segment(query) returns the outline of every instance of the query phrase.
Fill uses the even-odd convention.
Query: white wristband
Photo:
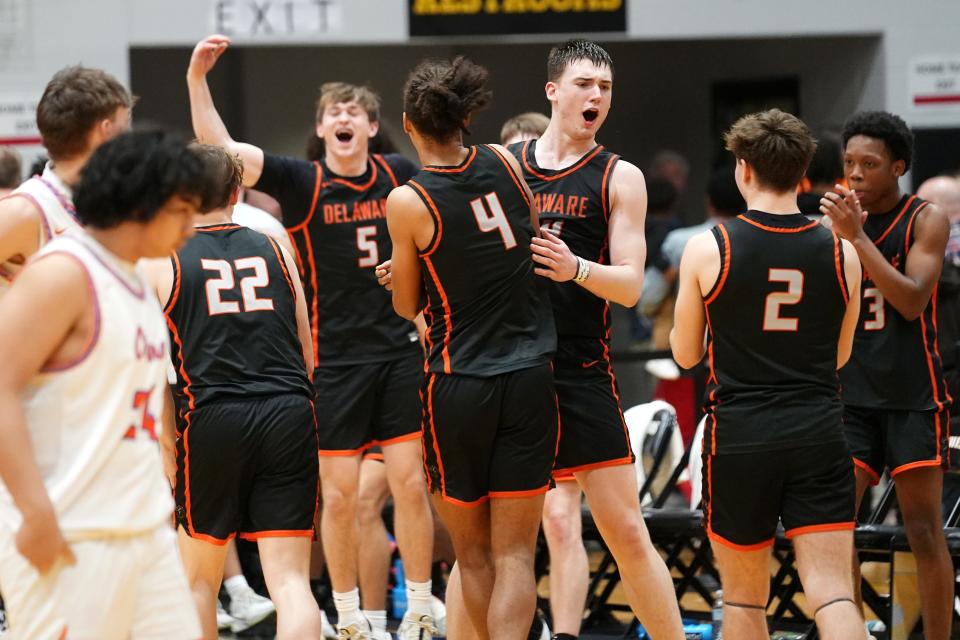
[[[577,271],[573,279],[574,282],[580,284],[587,280],[590,274],[590,263],[578,256],[576,257],[578,266]]]

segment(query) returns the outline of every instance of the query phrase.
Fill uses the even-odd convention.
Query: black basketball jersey
[[[844,403],[853,406],[905,410],[944,409],[950,401],[945,385],[941,361],[937,348],[937,328],[936,324],[937,290],[935,285],[930,302],[917,320],[907,320],[886,301],[864,268],[861,297],[861,309],[850,362],[840,371]],[[863,229],[891,265],[904,274],[908,253],[914,242],[915,222],[918,215],[929,203],[915,196],[904,195],[894,209],[882,214],[869,214]]]
[[[780,215],[751,211],[716,226],[712,231],[720,250],[721,268],[715,284],[704,300],[707,315],[709,372],[706,406],[708,416],[703,449],[711,454],[771,450],[842,440],[842,411],[837,372],[838,344],[849,295],[844,274],[844,256],[840,239],[828,229],[800,214]]]
[[[333,174],[324,162],[312,163],[266,155],[263,174],[257,186],[278,198],[283,208],[284,223],[295,247],[311,321],[317,365],[339,365],[387,361],[416,353],[419,347],[414,324],[394,314],[390,293],[377,283],[374,267],[390,258],[393,250],[386,223],[386,199],[392,189],[415,173],[410,162],[399,156],[383,156],[371,154],[366,172],[358,177],[344,177]]]
[[[176,391],[181,412],[198,408],[209,402],[291,393],[312,397],[297,329],[294,287],[278,245],[265,235],[235,223],[198,228],[197,233],[171,259],[174,271],[173,289],[165,310],[171,335],[173,361],[177,374]]]
[[[539,211],[540,223],[561,238],[575,255],[600,264],[609,264],[608,226],[609,216],[609,183],[613,168],[620,157],[597,146],[572,165],[559,170],[543,169],[537,165],[535,155],[536,140],[514,144],[510,148],[520,162],[525,179],[534,195],[534,202]],[[606,300],[595,295],[572,281],[559,283],[550,281],[549,285],[558,336],[562,338],[597,338],[608,340],[610,329],[609,307]]]
[[[545,279],[535,275],[529,245],[535,233],[530,220],[530,205],[519,178],[499,151],[487,145],[470,146],[467,158],[456,167],[425,167],[408,184],[421,198],[434,219],[435,233],[428,248],[419,254],[427,300],[424,316],[427,322],[428,372],[488,377],[545,363],[555,351],[556,337]]]

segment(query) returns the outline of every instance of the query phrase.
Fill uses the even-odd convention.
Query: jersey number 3
[[[864,320],[863,329],[869,331],[874,331],[883,330],[885,326],[885,304],[883,294],[875,287],[866,287],[863,292],[864,313],[872,315]]]
[[[772,283],[787,283],[787,291],[778,291],[768,294],[765,302],[763,327],[763,331],[798,331],[798,318],[784,317],[782,313],[782,306],[798,304],[803,297],[803,274],[800,270],[771,268],[768,275],[768,281]]]
[[[240,288],[244,312],[274,310],[274,305],[271,299],[257,297],[257,289],[269,286],[269,275],[266,262],[262,257],[248,257],[235,260],[232,266],[227,260],[201,259],[201,266],[206,271],[217,272],[217,277],[208,277],[205,287],[209,316],[240,313],[240,303],[236,301],[225,301],[220,297],[223,291],[235,289],[234,271],[252,270],[253,274],[240,279]]]

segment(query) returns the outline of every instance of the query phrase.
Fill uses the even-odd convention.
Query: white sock
[[[333,591],[332,594],[336,610],[338,614],[338,627],[344,628],[352,624],[357,624],[363,626],[363,618],[360,612],[360,605],[359,592],[358,588],[355,588],[348,592],[339,592]]]
[[[428,580],[424,582],[414,582],[409,579],[405,580],[407,595],[407,610],[418,615],[428,615],[432,616],[432,580]]]
[[[252,590],[243,574],[239,574],[223,580],[223,584],[231,599],[235,599]]]
[[[362,610],[362,614],[368,620],[373,631],[386,632],[387,626],[387,615],[386,610]]]

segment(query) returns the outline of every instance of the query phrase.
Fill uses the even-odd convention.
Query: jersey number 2
[[[483,232],[499,231],[505,249],[510,250],[517,245],[514,235],[498,197],[495,191],[487,194],[482,198],[477,198],[471,201],[470,205],[475,217],[479,229]],[[484,200],[487,206],[484,208]]]
[[[201,259],[201,265],[204,270],[216,272],[219,276],[208,278],[205,288],[208,305],[208,315],[210,316],[240,312],[240,304],[236,301],[223,301],[220,293],[225,290],[233,290],[235,286],[234,271],[252,270],[254,274],[240,279],[240,287],[244,312],[274,310],[273,300],[266,298],[258,298],[256,289],[269,286],[269,275],[266,262],[262,257],[248,257],[235,260],[232,266],[227,260]]]
[[[803,291],[803,274],[800,270],[771,268],[768,273],[768,281],[772,283],[777,282],[787,282],[787,290],[773,292],[768,295],[765,301],[763,331],[798,331],[798,318],[784,317],[780,314],[784,305],[795,305],[802,299]]]

